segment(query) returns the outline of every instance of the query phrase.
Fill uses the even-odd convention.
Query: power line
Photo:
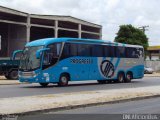
[[[148,31],[150,29],[146,29],[150,26],[142,26],[138,28],[143,31],[145,34],[145,31]]]

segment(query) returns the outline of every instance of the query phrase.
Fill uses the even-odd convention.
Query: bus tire
[[[123,83],[125,78],[124,75],[124,73],[122,72],[120,72],[117,77],[118,77],[117,80],[118,83]]]
[[[126,74],[125,83],[130,83],[132,79],[132,74],[133,73],[129,72]]]
[[[8,77],[9,79],[16,80],[18,79],[18,70],[13,70],[9,72]]]
[[[38,83],[43,87],[47,87],[49,83]]]
[[[67,74],[61,74],[60,78],[59,79],[58,86],[67,86],[68,84],[69,79],[69,75]]]
[[[108,82],[105,80],[98,80],[96,81],[100,84],[106,84]]]

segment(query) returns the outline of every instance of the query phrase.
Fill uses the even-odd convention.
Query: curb
[[[160,77],[160,76],[143,76],[146,77]]]
[[[12,82],[6,81],[7,82],[3,81],[4,82],[0,81],[0,86],[3,85],[12,85],[23,84],[17,81],[16,83],[16,81],[14,82],[10,81]]]
[[[10,83],[6,84],[0,84],[0,86],[5,85],[17,85],[22,83],[15,83],[11,84],[13,83]]]
[[[14,85],[25,84],[29,84],[27,83],[7,83],[3,84],[0,84],[0,86],[5,85]]]
[[[51,112],[51,111],[54,112],[65,110],[76,109],[76,108],[87,107],[95,106],[99,105],[110,104],[119,103],[131,101],[140,100],[153,98],[157,98],[160,97],[160,95],[152,95],[150,96],[137,97],[133,98],[126,99],[111,101],[107,102],[103,102],[93,103],[78,105],[69,106],[61,107],[47,109],[32,111],[19,113],[11,114],[6,114],[0,115],[1,116],[12,115],[21,116],[34,115],[42,113]]]

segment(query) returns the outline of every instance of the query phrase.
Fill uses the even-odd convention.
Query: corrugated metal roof
[[[31,14],[24,12],[22,12],[22,11],[11,8],[5,7],[0,5],[0,12],[9,13],[17,15],[28,16],[29,14],[31,18],[37,18],[35,17],[39,18],[43,18],[47,19],[52,18],[50,19],[59,18],[59,20],[63,18],[64,20],[64,18],[68,20],[69,19],[70,20],[71,19],[76,20],[87,23],[91,25],[95,25],[97,27],[102,28],[102,26],[101,25],[90,22],[77,18],[71,16],[59,15],[49,15],[35,14]]]
[[[150,51],[153,50],[160,50],[160,46],[150,46],[146,49]]]

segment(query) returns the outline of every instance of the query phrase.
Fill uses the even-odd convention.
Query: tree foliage
[[[144,32],[141,30],[132,26],[133,25],[121,25],[116,37],[115,38],[115,42],[125,43],[128,44],[139,45],[143,46],[145,50],[147,50],[148,44],[148,39]]]

